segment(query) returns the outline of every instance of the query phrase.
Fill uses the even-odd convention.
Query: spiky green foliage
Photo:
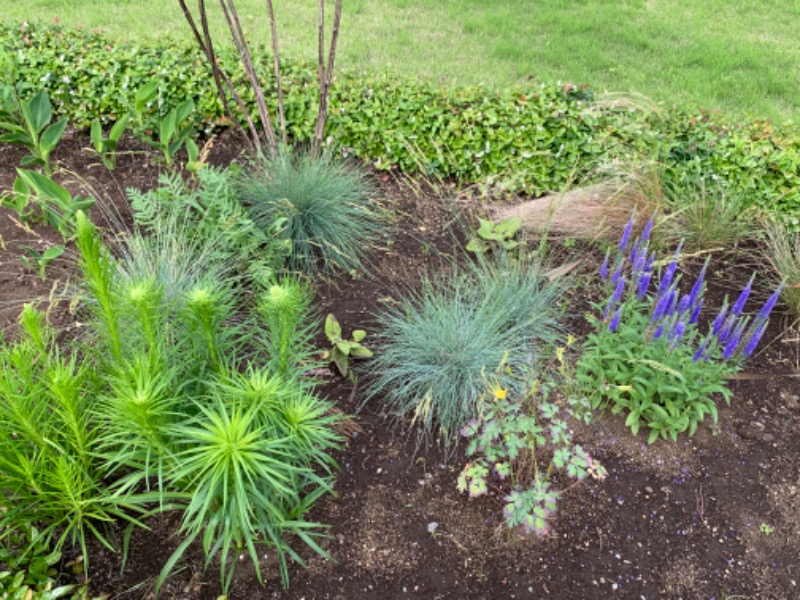
[[[191,499],[184,514],[181,530],[187,537],[164,568],[159,585],[192,541],[201,537],[207,563],[219,554],[223,576],[223,588],[227,590],[237,563],[228,563],[232,551],[246,551],[252,560],[258,580],[262,579],[256,543],[259,539],[267,542],[276,551],[283,582],[288,583],[288,558],[304,563],[286,539],[287,534],[294,534],[318,553],[327,556],[315,541],[323,525],[301,519],[315,499],[330,490],[329,479],[316,475],[314,467],[331,467],[328,451],[341,441],[331,428],[338,418],[328,415],[330,405],[302,392],[298,387],[264,371],[253,370],[243,376],[235,372],[210,383],[207,397],[196,403],[197,417],[175,428],[177,453],[170,479],[184,486]]]
[[[230,562],[231,552],[247,551],[260,577],[257,545],[264,544],[278,553],[282,579],[288,584],[288,558],[303,562],[284,538],[292,534],[323,555],[315,540],[320,526],[305,521],[303,516],[317,498],[329,490],[328,478],[336,465],[328,453],[339,441],[330,405],[311,394],[299,374],[310,343],[310,289],[292,279],[277,280],[257,298],[256,306],[248,306],[235,286],[240,280],[213,251],[219,236],[177,230],[178,219],[168,220],[148,238],[137,232],[125,239],[118,258],[110,258],[92,227],[87,225],[83,245],[108,262],[83,258],[88,275],[93,269],[109,280],[88,289],[107,289],[111,308],[98,313],[117,323],[121,359],[105,364],[101,378],[106,390],[98,406],[102,454],[111,472],[125,473],[119,482],[120,489],[131,490],[154,484],[162,508],[181,505],[184,514],[181,531],[187,536],[167,563],[159,579],[160,586],[192,540],[201,535],[207,563],[218,556],[222,565],[223,587],[227,589],[237,561]],[[326,473],[324,478],[314,474],[318,467]]]
[[[460,428],[476,414],[478,399],[483,391],[485,373],[494,371],[507,355],[508,364],[533,364],[543,347],[552,343],[559,332],[558,303],[565,288],[564,281],[553,283],[543,276],[539,263],[516,262],[500,258],[498,262],[483,261],[474,266],[426,281],[420,291],[412,292],[400,306],[378,316],[380,348],[368,367],[373,379],[367,397],[378,398],[389,414],[419,424],[421,440],[429,441],[437,431],[447,448],[454,441]]]
[[[4,537],[40,525],[38,535],[31,543],[42,544],[58,550],[66,543],[78,545],[88,562],[87,538],[95,537],[111,548],[103,525],[117,521],[136,522],[135,515],[144,512],[143,505],[154,499],[145,495],[124,493],[104,480],[104,463],[98,459],[99,437],[93,418],[97,403],[89,382],[88,363],[71,352],[61,352],[55,341],[55,333],[46,325],[44,315],[27,305],[21,316],[23,334],[17,342],[0,342],[0,521],[0,531]]]
[[[205,167],[198,171],[196,185],[191,187],[181,179],[180,174],[162,175],[159,180],[161,187],[145,192],[133,189],[128,190],[136,223],[148,232],[160,234],[168,230],[177,243],[201,245],[207,255],[206,262],[216,262],[247,276],[257,283],[267,285],[276,272],[282,268],[290,249],[288,242],[279,235],[283,225],[282,219],[256,225],[237,199],[233,184],[238,169],[221,169]]]
[[[362,269],[369,248],[377,242],[384,227],[384,221],[371,199],[372,189],[363,172],[354,166],[327,155],[317,158],[304,151],[284,149],[278,156],[255,163],[241,179],[239,187],[241,201],[249,208],[254,220],[264,231],[277,221],[285,222],[280,236],[291,244],[289,268],[309,273],[339,269],[349,271]]]
[[[309,319],[313,294],[309,287],[296,278],[285,277],[275,282],[258,299],[257,309],[263,320],[265,328],[262,342],[269,360],[268,364],[273,372],[283,377],[289,377],[306,369],[303,366],[312,361],[313,346],[312,341],[318,321]]]

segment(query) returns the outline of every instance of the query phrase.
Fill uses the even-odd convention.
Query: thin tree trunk
[[[266,104],[262,88],[259,82],[245,38],[232,0],[219,0],[222,8],[234,42],[256,96],[256,102],[264,130],[270,155],[275,156],[278,152],[278,145],[271,119]]]
[[[332,37],[328,55],[327,69],[325,65],[324,48],[324,0],[319,0],[319,84],[320,88],[318,113],[312,143],[312,152],[315,156],[319,156],[321,152],[327,118],[329,97],[341,19],[342,7],[342,0],[337,0],[335,8]]]
[[[217,62],[209,31],[204,1],[198,0],[198,6],[203,34],[201,35],[195,21],[184,0],[178,0],[185,17],[201,50],[204,54],[211,68],[218,96],[221,102],[227,118],[249,144],[251,149],[261,152],[260,142],[255,127],[243,101],[235,90],[226,74],[222,71]],[[234,118],[228,97],[225,92],[225,87],[230,93],[244,117],[250,131],[250,136],[248,136],[238,119]]]
[[[276,81],[276,88],[278,103],[279,122],[281,131],[281,138],[284,146],[288,145],[287,127],[285,117],[280,66],[276,19],[275,18],[272,0],[266,0],[271,29],[274,70]]]

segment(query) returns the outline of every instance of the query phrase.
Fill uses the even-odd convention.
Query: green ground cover
[[[501,86],[533,80],[549,82],[558,80],[590,85],[597,90],[641,93],[667,105],[675,103],[721,110],[734,118],[753,117],[796,121],[800,104],[800,52],[794,25],[800,15],[800,5],[793,0],[727,2],[723,0],[621,0],[598,2],[568,2],[564,0],[441,0],[350,0],[345,8],[339,66],[372,71],[385,69],[460,84],[484,83]],[[39,19],[50,23],[57,16],[64,24],[99,28],[117,38],[188,38],[189,34],[176,0],[111,0],[107,2],[68,0],[29,0],[23,3],[0,0],[0,9],[6,20]],[[316,3],[276,0],[282,43],[291,57],[313,57]],[[266,38],[263,3],[258,0],[239,0],[240,12],[254,39]],[[224,25],[221,15],[217,15],[215,30],[222,34]]]

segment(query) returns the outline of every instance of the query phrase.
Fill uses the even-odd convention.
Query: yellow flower
[[[499,400],[507,398],[507,392],[508,390],[501,387],[497,384],[495,384],[493,392],[494,398]]]

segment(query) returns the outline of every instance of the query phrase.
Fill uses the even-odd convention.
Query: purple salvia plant
[[[684,321],[678,320],[672,330],[668,337],[670,338],[670,350],[673,350],[681,340],[685,332],[686,325]]]
[[[664,325],[660,324],[655,330],[653,334],[653,339],[658,339],[663,335],[664,331]]]
[[[653,264],[655,261],[656,255],[655,251],[652,251],[645,265],[645,270],[647,271],[651,271],[652,269]]]
[[[752,288],[752,284],[754,280],[755,272],[751,277],[747,284],[740,294],[737,300],[731,309],[731,313],[735,315],[741,315]]]
[[[617,285],[618,282],[622,276],[622,273],[625,262],[624,256],[619,256],[615,262],[615,266],[613,274],[611,280],[613,285]]]
[[[645,251],[638,253],[637,254],[633,263],[633,277],[637,276],[644,271],[647,259],[646,254],[646,248]]]
[[[648,241],[654,225],[655,213],[650,218],[645,226],[641,235],[641,240],[643,244],[646,244]]]

